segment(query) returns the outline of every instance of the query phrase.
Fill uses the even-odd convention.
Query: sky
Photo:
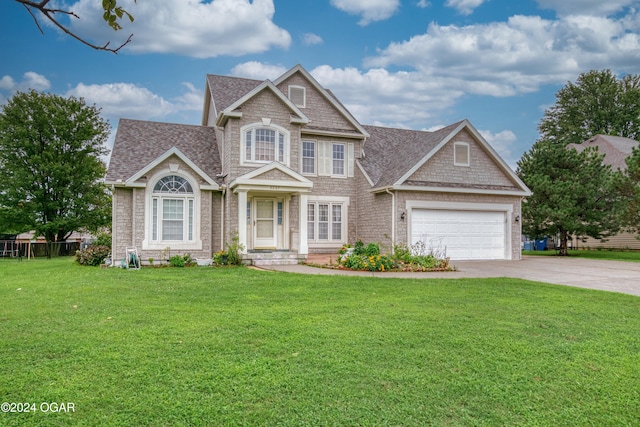
[[[108,144],[110,149],[120,118],[201,125],[206,73],[261,79],[274,79],[298,63],[305,67],[323,87],[331,90],[362,124],[432,131],[467,118],[512,168],[538,137],[537,127],[546,109],[554,105],[556,91],[589,70],[610,69],[619,76],[640,73],[640,0],[250,0],[121,0],[117,2],[136,18],[133,23],[123,22],[123,29],[116,33],[102,21],[101,0],[55,1],[51,3],[74,11],[80,19],[60,17],[75,33],[98,45],[109,42],[115,48],[133,33],[132,40],[116,54],[91,49],[61,32],[37,15],[43,35],[24,6],[13,0],[3,0],[0,9],[0,106],[18,91],[32,89],[67,96],[83,97],[88,104],[97,106],[113,128]]]

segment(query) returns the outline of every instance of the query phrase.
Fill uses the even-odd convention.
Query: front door
[[[257,198],[255,200],[254,239],[254,248],[276,248],[276,210],[277,204],[275,199]]]

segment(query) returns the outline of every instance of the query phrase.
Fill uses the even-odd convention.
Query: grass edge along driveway
[[[1,425],[388,425],[634,425],[640,417],[640,341],[640,297],[508,279],[373,279],[369,277],[313,276],[257,271],[244,268],[174,268],[128,271],[82,267],[65,258],[24,262],[0,259],[0,367],[0,401],[37,403],[37,411],[0,413]],[[41,402],[73,403],[74,412],[41,412]]]

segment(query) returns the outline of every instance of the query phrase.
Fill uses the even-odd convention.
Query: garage
[[[446,250],[446,256],[453,260],[507,259],[506,212],[502,211],[457,210],[435,209],[413,209],[411,213],[411,220],[410,235],[412,245],[421,240],[430,248],[437,250]]]

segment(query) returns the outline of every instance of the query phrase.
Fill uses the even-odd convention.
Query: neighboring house
[[[442,250],[453,259],[520,259],[521,200],[531,192],[469,122],[464,120],[433,132],[362,126],[332,93],[322,86],[299,64],[272,82],[213,75],[207,75],[202,127],[121,119],[119,124],[106,180],[113,190],[113,262],[124,257],[127,247],[137,247],[143,261],[187,253],[196,258],[207,258],[237,237],[244,249],[246,263],[297,262],[310,253],[335,253],[342,245],[359,240],[384,244],[424,242],[428,246]]]
[[[597,147],[599,153],[604,155],[603,163],[611,166],[613,170],[627,170],[626,160],[631,154],[634,148],[638,146],[639,142],[629,138],[606,135],[596,135],[581,144],[569,144],[567,148],[574,148],[578,151],[581,152],[590,147]],[[575,242],[574,247],[587,249],[602,248],[633,249],[640,250],[640,240],[636,239],[636,234],[626,232],[622,232],[603,241],[589,237],[583,238],[574,238]]]

